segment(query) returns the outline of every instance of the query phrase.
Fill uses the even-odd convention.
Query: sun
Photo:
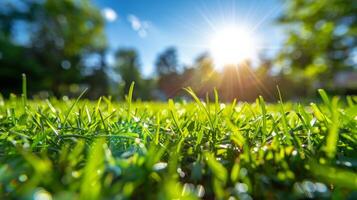
[[[216,64],[216,68],[220,69],[227,65],[237,65],[241,63],[246,60],[251,59],[257,54],[257,40],[255,36],[247,29],[241,27],[233,26],[228,26],[230,27],[225,27],[214,33],[211,39],[210,44],[209,50]]]

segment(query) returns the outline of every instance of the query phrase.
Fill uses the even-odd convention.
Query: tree
[[[132,49],[120,49],[116,52],[115,56],[116,60],[115,69],[119,74],[120,75],[123,86],[124,93],[122,93],[122,97],[124,96],[127,91],[129,91],[130,86],[132,82],[135,82],[135,91],[133,95],[134,98],[145,98],[145,96],[141,95],[143,91],[144,89],[145,91],[145,86],[141,85],[143,84],[143,80],[140,71],[139,57],[136,51]]]
[[[87,93],[88,97],[93,99],[97,99],[101,96],[107,96],[109,93],[109,78],[107,74],[108,66],[105,57],[106,53],[104,49],[97,53],[98,58],[99,58],[98,62],[95,66],[96,68],[90,74],[85,77],[85,82],[89,85],[89,89]]]
[[[32,1],[21,0],[17,2],[25,6],[19,10],[16,6],[9,6],[8,9],[0,10],[1,15],[6,16],[0,23],[2,35],[26,34],[27,33],[13,33],[13,25],[19,20],[26,23],[29,27],[29,43],[20,47],[26,50],[18,59],[11,59],[14,67],[14,71],[19,78],[24,69],[16,66],[21,66],[22,59],[27,58],[32,62],[38,63],[39,68],[35,70],[40,71],[42,75],[37,81],[41,83],[42,90],[50,90],[57,96],[67,91],[71,84],[77,84],[81,82],[83,77],[82,71],[84,67],[83,62],[85,55],[104,49],[106,45],[106,41],[104,35],[104,20],[98,9],[93,6],[90,0],[70,0],[58,1],[54,0]],[[27,72],[30,78],[35,71],[28,68]],[[4,38],[9,42],[12,38]],[[10,54],[4,53],[5,57]],[[10,85],[9,82],[4,85]]]
[[[28,88],[32,91],[36,90],[38,91],[44,83],[43,83],[42,79],[44,71],[40,64],[35,60],[28,56],[30,50],[19,45],[14,44],[10,41],[0,37],[0,85],[1,93],[7,95],[12,92],[21,92],[21,73],[24,73],[30,75],[27,79],[28,84]]]
[[[105,48],[105,39],[103,31],[104,25],[104,20],[97,9],[91,5],[89,0],[83,0],[79,1],[71,0],[61,1],[47,0],[38,8],[34,14],[36,23],[38,28],[34,30],[31,44],[35,53],[36,57],[46,68],[47,73],[51,75],[47,80],[52,91],[57,95],[65,91],[70,84],[81,82],[83,68],[82,59],[85,55]]]
[[[180,81],[179,81],[181,76],[178,73],[178,63],[177,52],[175,47],[170,47],[166,49],[160,54],[159,54],[156,60],[156,71],[158,75],[159,76],[157,81],[160,92],[159,96],[172,97],[176,95],[178,91],[182,88],[181,85]]]
[[[159,78],[159,83],[158,81],[159,88],[165,95],[166,97],[171,98],[177,96],[182,96],[186,94],[182,89],[186,87],[191,87],[196,93],[200,97],[205,97],[207,93],[212,92],[214,87],[218,88],[219,80],[220,76],[214,69],[213,61],[209,54],[205,52],[198,56],[193,65],[188,67],[184,67],[182,73],[173,72],[166,74],[162,74]]]
[[[194,73],[192,78],[191,79],[190,83],[193,88],[197,93],[197,95],[204,98],[208,92],[212,94],[214,88],[218,89],[220,82],[220,76],[218,72],[214,69],[214,65],[213,58],[206,52],[204,52],[197,57],[193,66],[194,68]]]
[[[28,12],[21,11],[21,10],[9,1],[0,2],[0,74],[0,80],[1,92],[7,96],[10,92],[21,92],[21,73],[31,74],[31,77],[28,77],[28,88],[31,91],[35,90],[39,90],[43,82],[41,78],[44,71],[39,63],[31,57],[31,49],[25,46],[18,44],[14,41],[14,33],[15,23],[19,21],[27,21],[31,20],[31,16],[29,11],[33,10],[34,6],[28,2],[24,2],[24,6],[28,8]]]
[[[172,73],[177,73],[178,64],[177,53],[176,48],[172,47],[169,47],[163,52],[159,55],[156,61],[156,69],[159,75],[166,75]]]
[[[279,23],[287,26],[287,38],[281,51],[278,57],[278,62],[282,68],[282,73],[289,75],[291,79],[303,85],[304,90],[311,87],[314,84],[319,84],[320,86],[331,87],[333,78],[336,72],[347,70],[355,70],[356,62],[352,60],[355,53],[355,48],[357,44],[357,7],[354,0],[336,0],[322,1],[300,0],[292,0],[287,2],[287,8],[280,18]]]

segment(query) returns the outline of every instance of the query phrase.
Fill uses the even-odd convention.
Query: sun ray
[[[283,2],[282,5],[276,6],[272,9],[260,19],[260,21],[253,26],[251,30],[254,31],[260,27],[268,18],[269,17],[274,14],[285,5],[284,4]]]
[[[210,19],[208,15],[206,15],[202,9],[198,9],[199,14],[200,14],[203,19],[209,26],[213,31],[216,31],[217,29],[212,19]],[[202,2],[204,8],[207,9],[206,4],[205,6],[204,2]],[[210,13],[212,12],[207,12]]]
[[[273,95],[270,92],[265,86],[262,82],[251,69],[247,64],[245,61],[243,64],[243,66],[244,64],[246,68],[247,66],[248,71],[253,78],[256,82],[257,83],[259,88],[262,89],[265,94],[269,96],[269,98],[273,99]]]

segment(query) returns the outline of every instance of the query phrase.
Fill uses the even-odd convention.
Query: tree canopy
[[[356,53],[357,37],[357,3],[353,0],[324,0],[320,1],[302,0],[286,1],[286,8],[278,22],[285,27],[287,37],[283,47],[278,56],[278,62],[282,68],[283,73],[290,74],[292,79],[311,86],[312,84],[327,87],[332,87],[334,77],[337,71],[355,70],[356,61],[353,60]]]
[[[83,67],[82,60],[85,55],[99,50],[105,48],[106,44],[106,40],[104,36],[104,21],[98,9],[92,5],[90,0],[82,0],[78,1],[74,0],[57,1],[53,0],[35,1],[31,1],[21,0],[22,7],[16,6],[8,6],[0,11],[1,16],[0,25],[0,40],[7,44],[2,49],[4,59],[0,59],[0,65],[10,69],[10,66],[19,64],[24,67],[17,67],[7,73],[0,73],[0,79],[10,80],[6,77],[20,77],[21,72],[29,74],[31,78],[36,78],[30,86],[41,85],[41,90],[51,90],[54,94],[59,95],[62,90],[66,90],[73,83],[79,83],[81,80]],[[19,21],[26,25],[28,33],[28,41],[24,44],[16,44],[13,38],[19,33],[14,33],[14,28]],[[26,58],[22,64],[14,57]],[[36,74],[43,74],[37,78]],[[18,88],[10,88],[15,90]]]

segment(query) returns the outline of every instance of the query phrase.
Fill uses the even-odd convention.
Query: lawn
[[[324,90],[319,90],[321,98],[314,103],[303,104],[279,101],[273,104],[265,103],[263,98],[258,98],[255,103],[234,102],[227,104],[220,103],[217,93],[213,102],[200,101],[191,90],[187,89],[192,101],[144,102],[131,102],[132,90],[128,93],[126,102],[116,102],[104,97],[95,102],[81,98],[69,99],[27,100],[25,89],[22,96],[12,96],[8,99],[0,99],[0,199],[7,199],[159,199],[289,199],[316,198],[357,199],[357,181],[357,97],[328,97]]]

